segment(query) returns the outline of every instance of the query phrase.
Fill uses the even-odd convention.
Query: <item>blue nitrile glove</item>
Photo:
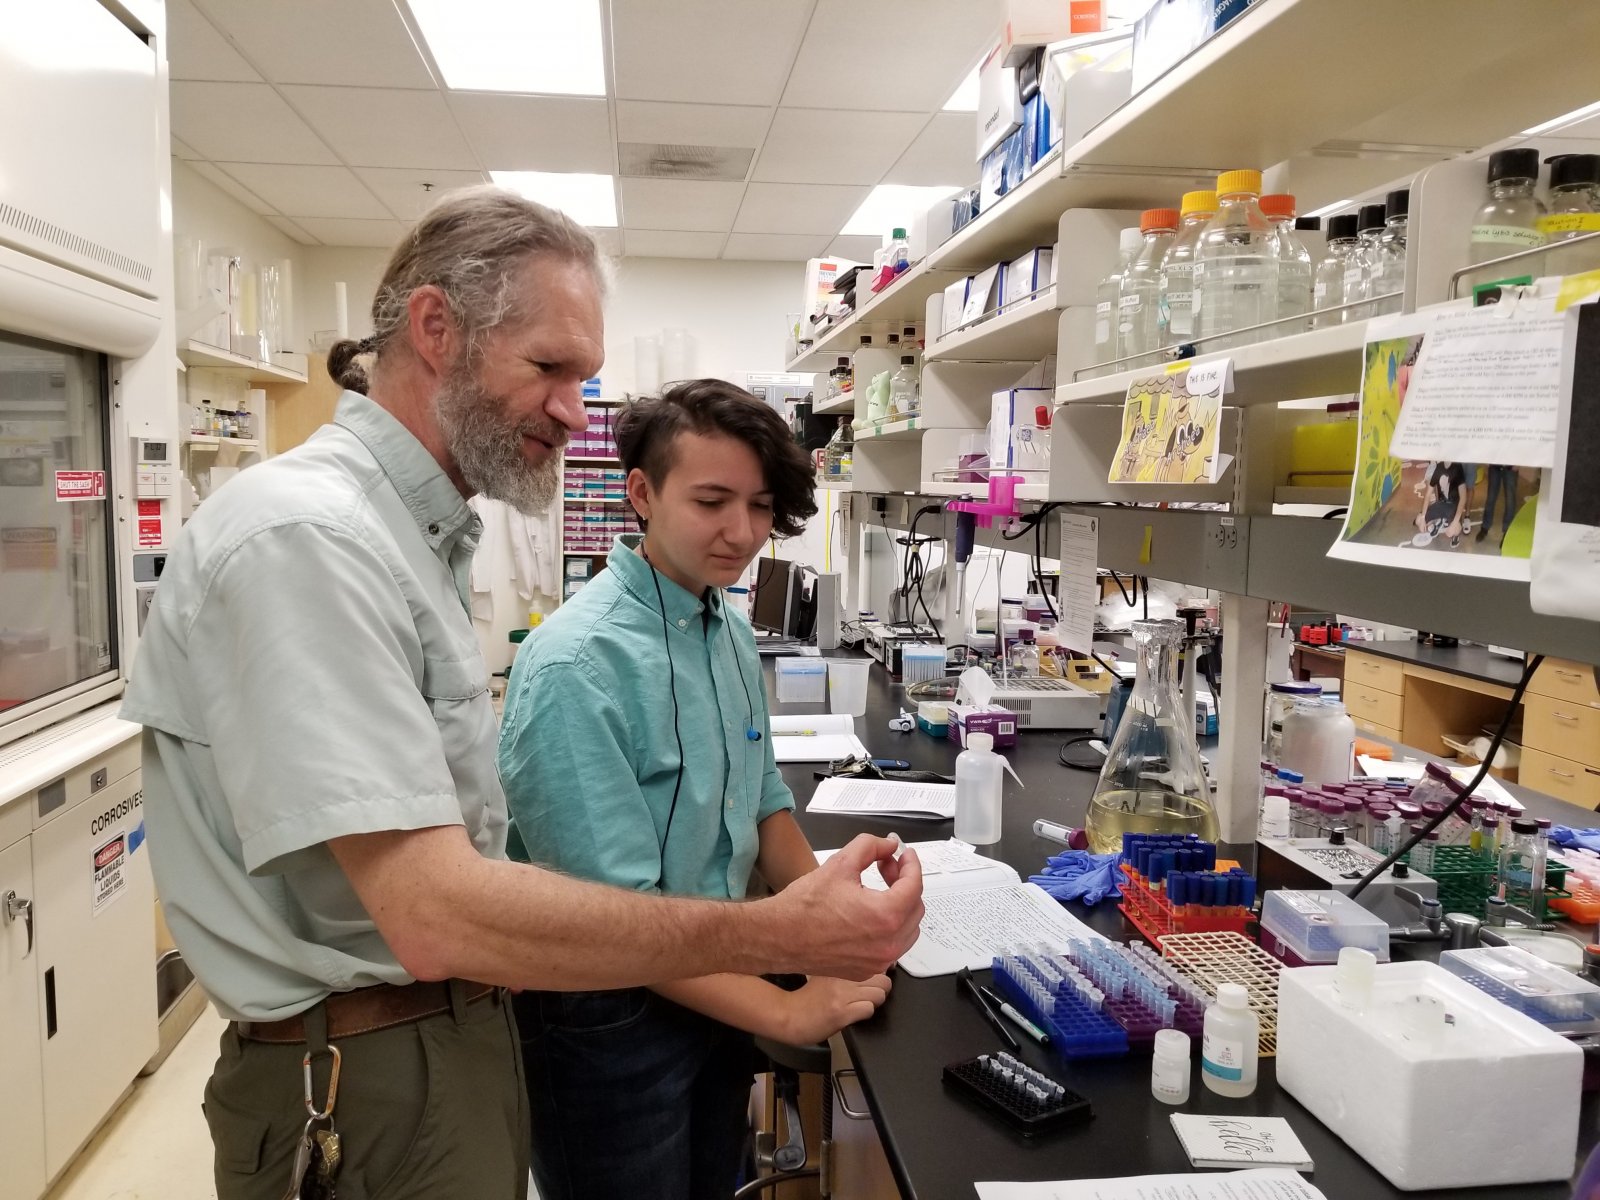
[[[1120,856],[1116,854],[1096,855],[1084,850],[1068,850],[1048,858],[1044,872],[1031,876],[1030,880],[1059,901],[1078,900],[1091,906],[1108,897],[1119,898],[1117,864]]]
[[[1556,825],[1551,828],[1550,839],[1563,848],[1581,848],[1600,853],[1600,829],[1593,828],[1583,829],[1575,829],[1561,825]]]

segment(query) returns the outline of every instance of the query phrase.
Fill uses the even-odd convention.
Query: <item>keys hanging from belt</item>
[[[308,1118],[294,1156],[289,1187],[283,1200],[336,1200],[335,1179],[342,1161],[342,1144],[333,1122],[342,1058],[337,1046],[328,1045],[331,1065],[326,1101],[321,1109],[316,1105],[312,1066],[313,1054],[308,1051],[303,1058],[304,1100]]]

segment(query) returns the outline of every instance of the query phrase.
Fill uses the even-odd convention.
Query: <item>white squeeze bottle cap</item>
[[[993,735],[982,732],[973,732],[966,737],[966,749],[977,751],[981,753],[992,752],[994,743]]]

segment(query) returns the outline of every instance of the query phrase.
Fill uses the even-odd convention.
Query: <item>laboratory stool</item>
[[[831,1194],[828,1166],[832,1150],[833,1090],[830,1047],[825,1043],[797,1047],[757,1036],[754,1040],[757,1050],[768,1058],[773,1079],[774,1096],[785,1115],[787,1137],[783,1145],[776,1145],[776,1133],[758,1135],[755,1158],[757,1170],[771,1170],[775,1172],[740,1187],[734,1194],[734,1200],[757,1196],[770,1187],[793,1180],[817,1178],[823,1198]],[[800,1074],[816,1074],[823,1079],[821,1127],[817,1166],[807,1166],[807,1153],[799,1103]]]

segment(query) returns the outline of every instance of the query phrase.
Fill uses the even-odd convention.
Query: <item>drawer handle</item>
[[[1548,773],[1569,781],[1575,779],[1575,776],[1571,773],[1554,768],[1548,768]]]
[[[1577,716],[1553,710],[1552,714],[1555,719],[1566,722],[1575,724],[1579,722],[1579,718]]]
[[[32,954],[35,936],[33,907],[31,899],[20,898],[13,889],[0,898],[0,916],[7,926],[19,919],[24,921],[27,940],[27,949],[22,957],[26,958]]]
[[[1557,667],[1553,669],[1555,673],[1563,678],[1576,682],[1583,678],[1583,673],[1569,670]]]
[[[842,1079],[846,1076],[857,1078],[857,1071],[853,1068],[842,1068],[832,1073],[834,1090],[840,1107],[849,1118],[860,1121],[871,1120],[871,1111],[852,1109],[845,1100]]]

